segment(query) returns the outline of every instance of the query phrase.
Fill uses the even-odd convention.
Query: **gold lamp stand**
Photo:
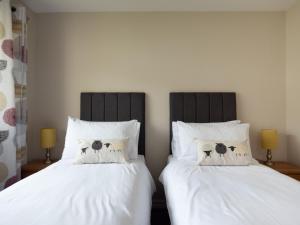
[[[51,164],[52,162],[50,158],[50,148],[47,148],[46,151],[46,155],[45,153],[46,159],[45,164]]]
[[[272,153],[270,149],[267,149],[267,155],[266,156],[267,160],[266,163],[265,161],[266,165],[271,166],[273,165],[272,158]]]

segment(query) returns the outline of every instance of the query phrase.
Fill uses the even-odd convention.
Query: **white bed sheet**
[[[170,159],[168,164],[160,176],[160,180],[164,185],[170,217],[172,225],[273,225],[300,225],[300,182],[279,173],[263,165],[239,166],[198,166],[190,162]]]
[[[151,198],[155,187],[152,177],[145,164],[143,156],[139,156],[139,158],[128,164],[95,164],[75,165],[69,160],[62,160],[35,174],[0,192],[0,224],[3,225],[150,225]]]

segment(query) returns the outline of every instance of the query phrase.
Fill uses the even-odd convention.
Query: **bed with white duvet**
[[[172,225],[274,225],[295,225],[300,224],[300,182],[279,173],[265,166],[260,164],[245,166],[200,166],[190,161],[178,160],[170,157],[168,164],[161,174],[160,179],[164,186],[170,218]]]
[[[263,165],[258,164],[253,158],[249,134],[250,124],[237,120],[236,99],[236,94],[232,92],[219,93],[215,92],[197,92],[193,93],[170,93],[170,113],[172,157],[160,176],[160,180],[164,186],[170,218],[173,225],[300,225],[300,182],[279,173]]]
[[[0,193],[0,224],[3,225],[110,225],[150,225],[151,197],[155,187],[153,180],[145,164],[144,157],[140,155],[137,159],[124,164],[113,163],[109,164],[74,164],[73,160],[61,160],[41,171],[19,182]]]

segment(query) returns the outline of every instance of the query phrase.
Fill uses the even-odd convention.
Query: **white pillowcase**
[[[138,143],[139,137],[140,123],[136,120],[127,121],[121,122],[93,122],[80,120],[75,118],[69,117],[68,120],[68,125],[65,140],[65,144],[62,159],[66,159],[75,158],[77,153],[78,145],[78,140],[83,139],[124,139],[129,138],[127,149],[126,147],[126,153],[130,159],[137,159],[138,155]]]
[[[179,137],[180,153],[175,157],[178,159],[183,159],[187,160],[196,161],[197,159],[197,145],[195,145],[195,139],[206,140],[212,140],[233,141],[240,142],[247,141],[248,148],[251,153],[249,137],[249,130],[250,124],[227,124],[222,126],[218,125],[218,126],[214,125],[210,126],[204,125],[199,125],[195,126],[181,122],[177,122],[178,133]]]
[[[104,163],[127,163],[128,159],[125,149],[127,148],[128,143],[128,139],[92,139],[88,140],[82,139],[78,141],[77,155],[75,161],[76,164],[81,164]]]
[[[178,128],[177,123],[183,123],[185,122],[178,121],[176,122],[172,122],[172,140],[171,145],[173,158],[174,157],[178,159],[180,158],[181,152],[180,148],[179,139]],[[225,122],[209,123],[185,123],[193,127],[197,128],[201,128],[201,126],[225,126],[229,125],[240,124],[241,121],[239,120],[236,120],[232,121]]]
[[[226,166],[230,166],[234,165],[239,166],[244,166],[252,164],[252,157],[250,149],[249,150],[247,141],[240,142],[232,141],[225,141],[221,140],[210,141],[196,140],[198,156],[198,165]]]

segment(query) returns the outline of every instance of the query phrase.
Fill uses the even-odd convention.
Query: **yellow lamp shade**
[[[272,150],[276,148],[278,144],[278,135],[277,130],[273,129],[263,129],[261,132],[261,146],[263,149]]]
[[[56,143],[56,129],[52,128],[42,128],[40,132],[40,141],[41,147],[45,149],[49,149],[54,147]]]

